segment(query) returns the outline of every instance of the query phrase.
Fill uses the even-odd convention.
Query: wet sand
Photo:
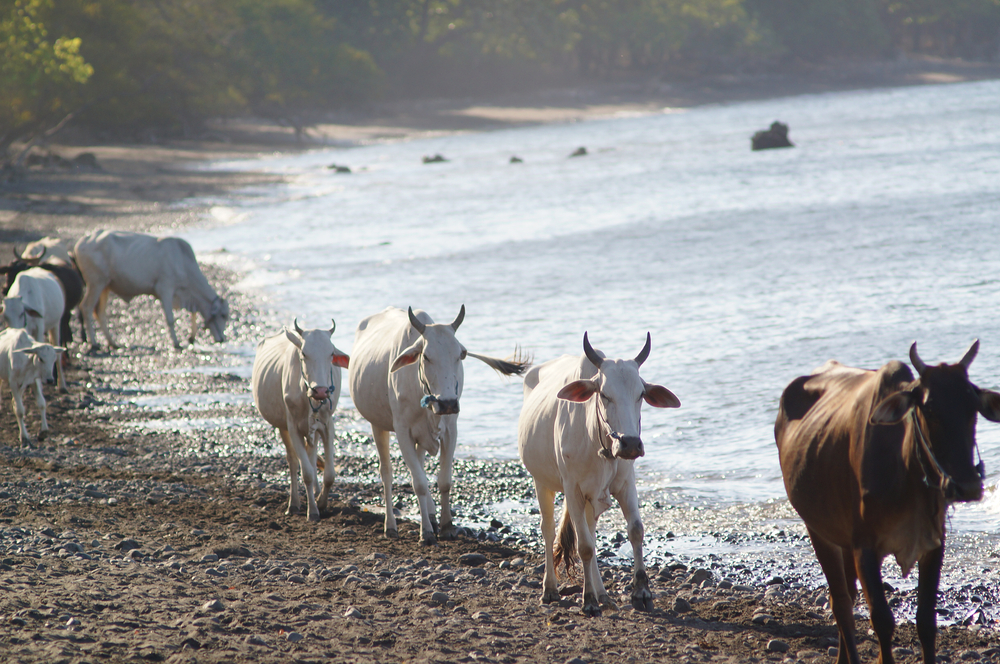
[[[286,515],[288,471],[275,434],[255,415],[241,358],[201,337],[193,348],[171,350],[159,306],[152,298],[138,298],[129,308],[112,298],[111,321],[125,347],[109,354],[74,355],[69,396],[48,391],[51,437],[31,448],[20,448],[8,397],[0,405],[0,628],[0,659],[15,662],[177,661],[182,662],[316,661],[402,662],[803,661],[830,661],[837,634],[823,590],[805,587],[789,575],[752,575],[711,560],[651,568],[656,610],[646,614],[629,608],[630,570],[602,564],[606,583],[621,607],[593,620],[580,615],[579,575],[562,580],[564,602],[542,606],[537,541],[489,518],[492,486],[522,499],[531,482],[515,465],[458,464],[458,524],[472,526],[461,539],[421,547],[416,524],[401,521],[399,541],[381,537],[381,516],[368,506],[380,503],[374,451],[366,440],[345,440],[362,453],[337,456],[336,500],[317,525],[298,515]],[[269,174],[190,171],[185,164],[296,148],[287,129],[248,121],[220,126],[231,142],[205,140],[153,146],[52,146],[66,157],[94,151],[101,170],[34,169],[23,179],[0,186],[0,252],[50,233],[75,238],[94,228],[121,228],[161,233],[205,217],[205,206],[183,201],[277,181]],[[428,132],[479,130],[533,122],[562,121],[681,105],[677,86],[659,91],[649,87],[552,92],[548,97],[384,107],[368,118],[344,118],[313,134],[313,144],[405,138]],[[230,345],[250,347],[285,322],[232,288],[236,276],[208,265],[205,274],[231,302]],[[994,625],[940,629],[939,650],[945,661],[1000,661],[1000,638]],[[697,103],[742,99],[758,90],[753,80],[704,86]],[[913,624],[901,624],[895,642],[899,662],[919,662],[920,651]],[[410,514],[416,506],[404,467],[395,469],[400,508]],[[859,620],[862,657],[875,660],[876,643]],[[953,64],[923,74],[973,77]],[[38,416],[32,398],[26,403],[31,434],[38,432]],[[340,411],[337,430],[357,414]],[[793,93],[773,82],[770,96]]]

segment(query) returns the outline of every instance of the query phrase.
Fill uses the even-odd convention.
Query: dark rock
[[[523,159],[515,155],[516,156],[511,156],[510,161],[509,163],[514,164],[519,163],[523,163]]]
[[[425,155],[422,160],[424,164],[437,163],[448,162],[449,160],[444,157],[440,154],[436,154],[432,157]]]
[[[488,560],[486,556],[478,553],[467,553],[460,556],[459,560],[460,564],[475,567],[484,565]]]
[[[581,146],[568,156],[573,157],[586,156],[588,153],[585,147]]]
[[[141,548],[141,545],[136,541],[132,539],[123,539],[114,546],[114,549],[122,551],[124,553],[132,550]]]
[[[101,168],[94,153],[88,152],[84,152],[79,154],[70,161],[74,166],[88,168],[97,169]]]
[[[768,130],[757,131],[752,137],[752,150],[756,151],[759,150],[790,147],[794,146],[788,138],[788,126],[778,121],[774,121]]]

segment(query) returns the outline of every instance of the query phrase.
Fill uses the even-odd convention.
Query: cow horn
[[[411,305],[408,309],[408,314],[409,320],[412,326],[422,335],[424,334],[426,328],[425,324],[418,319],[414,314]]]
[[[21,257],[17,250],[17,248],[16,244],[12,246],[12,252],[15,259],[20,259]]]
[[[922,361],[917,352],[917,344],[915,340],[911,346],[909,354],[911,362],[916,369],[917,369],[918,375],[923,375],[926,369],[926,364]]]
[[[967,371],[978,352],[979,346],[979,341],[977,338],[971,345],[959,362]]]
[[[651,336],[649,332],[647,332],[647,338],[644,346],[640,353],[635,357],[635,361],[639,367],[648,358],[651,348]]]
[[[36,260],[40,263],[44,258],[47,252],[48,247],[47,246],[43,246],[43,250],[41,255]]]
[[[585,331],[583,342],[584,351],[587,358],[599,369],[604,359],[600,357],[591,345],[588,338],[588,333]]]
[[[302,329],[298,326],[297,321],[297,316],[293,321],[293,325],[295,330],[299,335],[300,336],[304,336],[304,333]]]
[[[331,336],[335,332],[336,326],[335,320],[331,318],[332,327],[330,328],[329,333]]]
[[[457,331],[464,319],[465,313],[465,307],[462,303],[460,311],[455,319],[450,326],[453,328],[453,331]]]

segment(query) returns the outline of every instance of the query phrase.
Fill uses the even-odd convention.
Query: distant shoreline
[[[289,153],[468,132],[581,121],[624,114],[652,114],[668,109],[828,92],[1000,79],[1000,64],[924,57],[875,62],[841,62],[780,73],[712,76],[694,80],[665,82],[651,78],[628,82],[600,83],[475,99],[439,99],[386,102],[362,111],[336,112],[308,128],[304,142],[296,142],[294,129],[271,121],[249,118],[211,122],[207,132],[198,138],[132,144],[77,142],[54,143],[40,148],[70,159],[86,151],[94,154],[101,169],[33,168],[20,180],[0,183],[0,253],[6,255],[15,246],[52,234],[76,238],[95,228],[115,228],[163,234],[204,217],[205,208],[184,204],[185,200],[229,195],[235,190],[285,181],[281,175],[250,171],[200,170],[185,168],[192,163],[252,158],[275,153]]]

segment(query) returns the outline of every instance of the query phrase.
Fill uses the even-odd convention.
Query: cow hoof
[[[47,430],[43,430],[39,432],[38,437],[38,441],[42,441],[46,439],[48,435],[48,431]]]
[[[558,602],[562,599],[557,590],[553,590],[551,591],[545,591],[541,599],[541,604],[549,604],[554,602]]]
[[[383,532],[386,539],[398,539],[399,535],[397,529],[388,529]]]
[[[307,515],[307,517],[308,521],[313,522],[318,522],[320,521],[320,517],[318,511]]]
[[[22,448],[23,447],[32,447],[32,442],[30,438],[21,437],[20,440]]]
[[[435,546],[437,543],[437,537],[432,534],[422,537],[422,544],[426,546]]]
[[[582,612],[585,616],[593,618],[600,617],[602,616],[602,611],[599,605],[584,605]]]
[[[644,611],[648,612],[654,609],[652,597],[641,597],[633,596],[631,601],[633,608],[639,611]]]
[[[448,528],[444,528],[439,531],[439,539],[448,541],[457,539],[458,535],[457,529],[451,526],[446,527]]]
[[[605,594],[598,598],[599,605],[603,608],[615,611],[618,610],[618,606],[616,602],[612,599],[610,595]]]

